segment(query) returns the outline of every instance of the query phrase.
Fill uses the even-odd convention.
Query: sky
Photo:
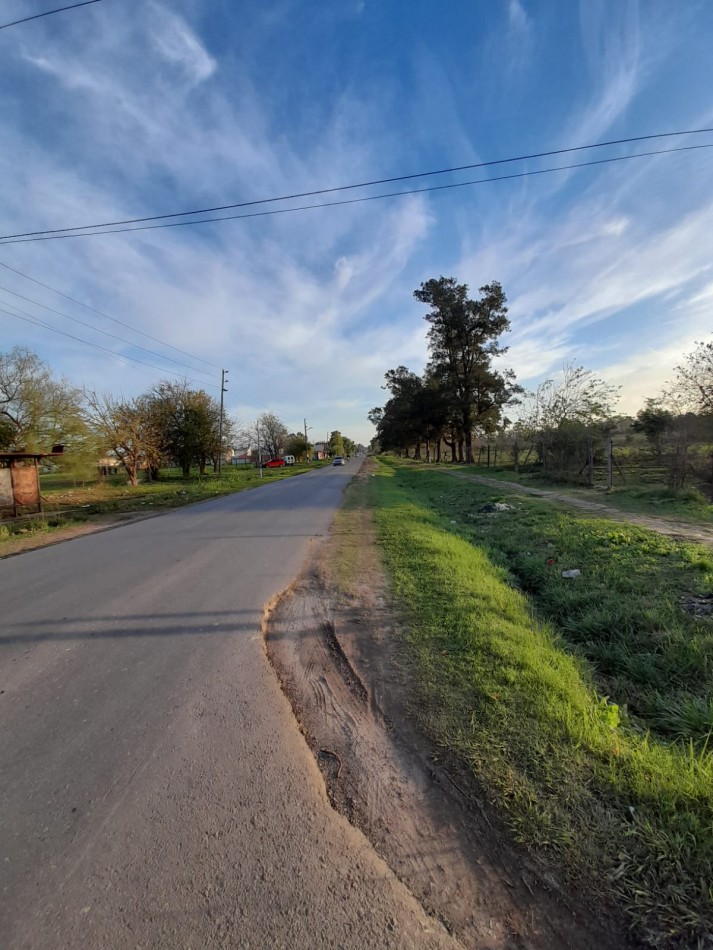
[[[106,0],[0,31],[0,235],[61,228],[238,203],[656,133],[713,127],[713,5],[709,1],[631,0],[410,0],[261,0]],[[528,389],[574,360],[621,387],[620,412],[635,412],[658,391],[684,353],[713,332],[713,148],[681,152],[360,203],[172,228],[0,245],[0,351],[27,345],[76,385],[134,396],[163,379],[185,376],[217,396],[221,367],[229,370],[226,409],[243,424],[271,409],[294,431],[307,422],[316,441],[335,428],[364,443],[374,434],[365,414],[385,401],[383,374],[400,363],[420,373],[427,359],[425,311],[412,292],[431,277],[454,276],[472,290],[497,279],[507,293],[511,328],[503,362]],[[253,208],[267,210],[480,179],[682,145],[713,145],[712,132],[531,160]],[[64,5],[54,0],[3,0],[0,24]],[[18,311],[108,352],[17,318]],[[13,272],[19,271],[95,309],[91,311]]]

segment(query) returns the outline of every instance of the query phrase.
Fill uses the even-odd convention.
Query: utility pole
[[[310,454],[307,436],[308,426],[307,428],[306,418],[304,418],[304,431],[305,447],[307,460],[307,464],[310,465]]]
[[[223,450],[223,429],[224,407],[224,393],[227,392],[226,383],[227,370],[223,369],[221,373],[220,415],[219,424],[219,446],[217,470],[218,474],[221,475]]]
[[[256,425],[257,440],[257,444],[258,466],[260,480],[263,477],[262,472],[261,453],[260,440],[260,427],[258,422]]]

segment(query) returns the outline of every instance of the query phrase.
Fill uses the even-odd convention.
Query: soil
[[[398,622],[391,608],[369,509],[350,509],[348,530],[340,536],[339,529],[318,547],[302,577],[265,616],[266,649],[326,782],[332,805],[365,833],[378,853],[423,906],[466,947],[493,950],[564,950],[568,948],[618,950],[631,945],[618,921],[571,898],[550,874],[512,845],[491,809],[485,806],[471,776],[464,775],[433,748],[417,728],[410,705],[411,689],[402,654]],[[349,581],[335,580],[347,550]],[[367,464],[359,477],[369,477]]]
[[[595,512],[601,516],[633,524],[679,540],[698,543],[713,547],[713,526],[699,525],[683,521],[628,512],[597,502],[554,491],[526,486],[518,483],[459,472],[447,471],[448,475],[502,490],[535,496],[545,500],[562,503],[566,505]]]

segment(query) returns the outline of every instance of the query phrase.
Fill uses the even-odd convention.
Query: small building
[[[38,512],[42,513],[42,500],[40,491],[39,468],[41,459],[60,456],[64,450],[63,445],[55,445],[51,453],[36,453],[20,452],[0,453],[0,511],[12,509],[14,517],[17,517],[20,508],[37,508]]]

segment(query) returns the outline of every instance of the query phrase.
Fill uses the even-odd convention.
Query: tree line
[[[554,478],[585,469],[603,458],[607,442],[613,435],[639,433],[647,442],[651,458],[666,459],[668,484],[671,489],[681,489],[693,468],[689,451],[693,444],[710,442],[713,437],[713,343],[700,343],[675,367],[673,379],[632,418],[615,413],[620,390],[583,366],[567,364],[558,378],[546,380],[533,391],[526,391],[517,383],[513,371],[502,367],[500,358],[508,352],[501,339],[510,329],[506,296],[498,281],[481,287],[477,299],[471,299],[467,285],[442,277],[424,282],[413,296],[428,307],[428,363],[420,376],[402,365],[386,371],[384,388],[390,395],[384,405],[371,410],[368,417],[377,430],[371,448],[438,462],[443,459],[466,463],[474,461],[474,442],[496,442],[503,451],[512,453],[515,468],[522,454]]]
[[[220,402],[201,389],[192,389],[186,381],[161,381],[139,396],[128,398],[110,393],[78,388],[65,379],[56,377],[42,359],[26,347],[17,347],[7,353],[0,353],[0,451],[48,452],[57,443],[67,447],[61,462],[63,469],[78,478],[95,475],[100,458],[107,457],[124,472],[130,484],[137,485],[141,470],[148,479],[160,478],[160,469],[169,464],[179,466],[186,477],[195,466],[203,476],[209,464],[216,467],[227,446],[254,449],[258,445],[271,459],[287,453],[302,461],[311,456],[312,448],[301,433],[291,433],[275,413],[265,411],[253,425],[242,425],[224,413],[221,430]],[[329,441],[329,454],[351,454],[357,449],[353,441],[334,430]]]

